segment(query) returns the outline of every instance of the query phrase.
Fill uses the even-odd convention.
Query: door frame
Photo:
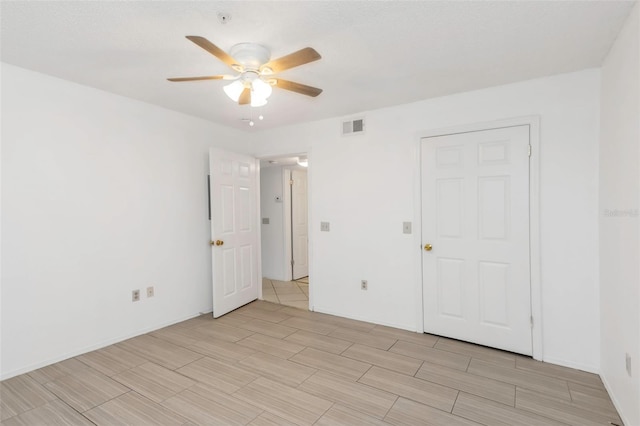
[[[283,201],[283,228],[284,242],[283,246],[284,258],[284,268],[285,274],[284,276],[286,281],[293,281],[292,268],[291,262],[292,256],[292,248],[291,237],[292,239],[291,225],[292,221],[291,208],[292,199],[291,194],[291,188],[289,181],[291,178],[291,174],[292,168],[285,165],[282,169]]]
[[[531,308],[532,324],[532,355],[535,360],[543,360],[541,275],[540,246],[540,154],[540,116],[524,116],[500,120],[468,124],[444,128],[429,129],[416,133],[417,152],[415,166],[418,172],[414,178],[414,222],[417,226],[414,233],[414,244],[421,249],[416,251],[415,260],[417,281],[415,285],[417,329],[420,333],[424,332],[423,276],[422,267],[422,215],[421,206],[422,188],[421,179],[422,167],[421,160],[422,154],[421,142],[423,138],[487,130],[525,125],[529,126],[529,142],[531,146],[531,153],[529,167],[529,233],[530,267]]]
[[[312,204],[312,191],[310,191],[312,184],[312,166],[313,158],[311,149],[304,152],[297,152],[291,153],[290,151],[280,152],[270,152],[267,154],[256,157],[258,161],[282,157],[292,157],[307,156],[309,164],[307,168],[307,186],[308,242],[309,291],[309,311],[314,311],[314,303],[313,268],[313,246],[312,219],[313,213],[310,207]],[[286,277],[292,278],[291,264],[287,263],[291,258],[291,244],[290,239],[291,231],[290,226],[287,231],[287,215],[290,224],[291,218],[291,212],[283,207],[283,227],[285,238],[283,249],[284,249]],[[290,192],[287,191],[288,187],[288,180],[285,176],[286,169],[291,170],[291,167],[283,166],[282,171],[283,197],[283,206],[287,204],[287,197],[290,201]],[[258,211],[259,221],[261,209],[260,199],[258,196]],[[260,286],[259,299],[263,300],[262,293],[262,286]],[[261,255],[259,269],[262,275]],[[285,241],[288,237],[289,242]]]
[[[284,207],[283,218],[284,244],[284,263],[285,279],[288,281],[293,281],[293,274],[291,261],[293,257],[292,234],[292,196],[290,181],[292,172],[295,170],[301,170],[294,166],[285,166],[282,168],[283,200]],[[309,203],[308,178],[308,167],[306,168],[307,178],[307,186],[306,190],[307,196],[307,237],[309,237],[309,211],[308,207]],[[310,244],[308,244],[307,251],[308,254]],[[309,256],[307,256],[307,262],[309,265]]]

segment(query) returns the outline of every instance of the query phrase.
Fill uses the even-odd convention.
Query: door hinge
[[[289,183],[291,186],[295,183],[294,182],[293,180],[290,180]]]
[[[528,145],[528,156],[531,157],[532,149],[531,145]]]
[[[291,266],[294,266],[294,262],[295,263],[293,259],[291,261]]]
[[[532,329],[534,326],[534,320],[533,316],[530,316],[530,325]]]

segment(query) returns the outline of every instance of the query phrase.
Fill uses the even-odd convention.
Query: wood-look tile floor
[[[264,277],[262,283],[263,296],[263,300],[283,305],[308,310],[309,306],[309,280],[307,276],[298,280],[285,282],[285,281],[272,280]]]
[[[205,315],[25,374],[0,382],[0,409],[2,425],[287,425],[595,425],[622,424],[599,377],[590,373],[538,362],[526,357],[432,335],[415,333],[307,311],[257,300],[217,320]]]

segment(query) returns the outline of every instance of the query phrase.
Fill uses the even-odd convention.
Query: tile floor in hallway
[[[294,281],[287,282],[263,278],[262,288],[263,290],[263,299],[266,301],[307,310],[309,309],[309,281],[308,276]]]
[[[0,382],[0,410],[2,425],[115,425],[432,425],[607,425],[621,422],[598,375],[535,361],[527,357],[427,334],[420,334],[303,310],[258,300],[218,319],[205,315]]]

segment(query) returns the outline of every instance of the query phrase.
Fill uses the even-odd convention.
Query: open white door
[[[529,232],[529,126],[525,125],[426,138],[422,139],[422,196],[424,331],[528,355],[532,355]]]
[[[258,298],[258,284],[260,280],[258,273],[260,243],[257,208],[258,193],[257,180],[258,163],[255,158],[235,153],[210,148],[209,164],[210,168],[211,231],[213,287],[213,316],[216,318]]]
[[[308,204],[307,193],[307,174],[306,170],[292,170],[291,175],[291,201],[292,235],[292,280],[303,278],[309,275],[308,258],[308,215],[307,208]]]

